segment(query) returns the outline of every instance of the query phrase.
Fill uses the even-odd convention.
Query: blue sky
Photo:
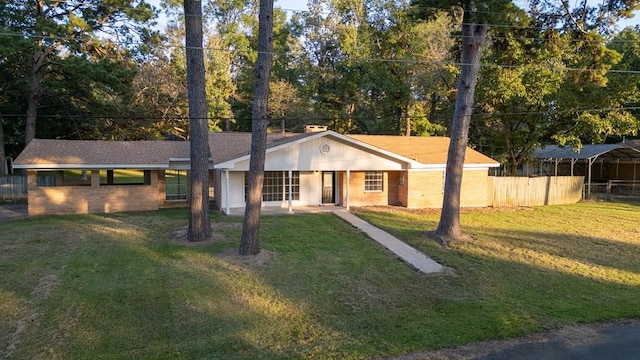
[[[307,10],[307,4],[306,0],[274,0],[275,6],[283,9],[298,10]],[[631,26],[640,25],[640,16],[637,12],[635,17],[631,19],[624,20],[618,23],[618,28],[622,29],[627,26]],[[164,25],[167,21],[161,17],[158,21],[160,29],[164,28]],[[160,0],[148,0],[151,4],[159,8],[159,4]],[[516,1],[517,4],[523,2],[523,0],[518,0],[520,1]]]
[[[307,10],[307,2],[298,0],[274,0],[274,5],[279,8],[293,10]],[[158,20],[158,24],[157,28],[164,29],[166,22],[166,18],[161,13]],[[160,8],[160,0],[148,0],[149,3],[158,8]]]

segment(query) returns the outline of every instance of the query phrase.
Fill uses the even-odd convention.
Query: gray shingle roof
[[[581,152],[576,152],[570,147],[562,147],[554,145],[548,145],[544,147],[536,149],[533,154],[533,157],[540,160],[547,159],[589,159],[597,157],[601,159],[636,159],[640,158],[640,150],[625,146],[624,144],[598,144],[596,145],[584,145],[580,151]]]
[[[170,159],[179,159],[188,160],[190,156],[190,144],[186,141],[114,141],[33,139],[13,163],[18,168],[78,168],[99,167],[106,168],[113,167],[160,168],[169,166]],[[449,138],[431,138],[380,136],[357,136],[351,135],[350,138],[426,164],[446,163],[446,155]],[[211,132],[208,136],[210,154],[215,165],[249,155],[251,144],[251,132]],[[319,134],[318,133],[279,133],[267,134],[267,148],[278,146]],[[495,161],[468,148],[466,163],[494,163]]]
[[[208,139],[210,151],[212,158],[214,164],[218,164],[250,154],[251,142],[251,133],[245,132],[211,132]],[[274,133],[272,134],[267,134],[267,148],[283,144],[316,134],[314,133]]]
[[[18,167],[42,167],[50,165],[60,168],[65,167],[69,168],[83,165],[114,166],[122,167],[135,166],[142,168],[147,167],[157,167],[168,166],[170,158],[189,158],[190,149],[189,142],[181,141],[105,141],[83,140],[65,140],[33,139],[16,159],[14,165]]]

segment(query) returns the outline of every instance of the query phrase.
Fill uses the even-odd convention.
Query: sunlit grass
[[[439,215],[359,209],[357,214],[398,236],[453,270],[456,275],[430,276],[418,273],[332,214],[263,217],[261,233],[263,249],[274,256],[264,265],[241,263],[225,255],[239,246],[241,218],[212,215],[214,222],[229,225],[214,227],[225,239],[192,247],[169,240],[171,232],[188,224],[186,210],[170,210],[146,213],[45,217],[1,224],[0,241],[0,358],[30,359],[34,358],[255,359],[312,358],[364,359],[459,345],[475,341],[517,336],[563,325],[640,316],[640,206],[620,203],[591,203],[530,209],[464,213],[462,219],[464,229],[475,241],[455,244],[446,251],[423,235],[436,227]]]

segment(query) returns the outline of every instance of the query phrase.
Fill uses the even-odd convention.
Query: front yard
[[[423,236],[425,230],[434,230],[438,214],[394,211],[387,209],[358,209],[357,214],[401,238],[452,269],[449,275],[429,276],[417,273],[333,214],[264,216],[263,220],[261,261],[244,261],[233,254],[239,243],[241,218],[212,215],[216,242],[189,246],[171,239],[171,233],[187,224],[186,210],[169,210],[145,213],[48,217],[0,223],[0,359],[119,359],[229,359],[334,358],[365,359],[454,346],[471,342],[518,336],[566,325],[640,316],[640,205],[618,203],[586,203],[574,205],[498,211],[471,211],[462,216],[463,227],[476,240],[444,250]]]

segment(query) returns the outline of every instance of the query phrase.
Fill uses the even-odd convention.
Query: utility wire
[[[584,72],[605,72],[610,73],[636,75],[640,74],[640,70],[597,69],[579,68],[562,66],[562,63],[558,66],[547,66],[536,64],[529,65],[525,64],[513,65],[507,64],[481,63],[480,66],[486,68],[521,69],[547,69],[552,68],[559,71]],[[447,65],[452,66],[459,66],[472,65],[458,62],[428,61],[417,59],[415,54],[408,54],[414,56],[413,58],[398,59],[374,57],[358,57],[344,56],[337,59],[341,61],[366,62],[397,63],[404,64],[427,65],[443,66]],[[238,50],[210,47],[188,47],[180,45],[161,45],[165,48],[190,49],[236,53],[240,51]],[[271,52],[270,54],[276,56],[283,56],[294,57],[298,54],[287,52]],[[78,39],[61,37],[56,37],[32,36],[35,38],[46,38],[78,41]],[[0,36],[19,36],[23,37],[23,35],[14,33],[4,33],[0,32]],[[251,52],[257,54],[261,52],[249,50]]]
[[[135,116],[137,115],[126,116],[122,115],[118,116],[82,115],[38,115],[39,118],[60,118],[76,120],[81,119],[127,120],[188,120],[192,119],[199,120],[216,120],[225,121],[229,120],[240,121],[250,121],[252,117],[233,117],[211,116],[199,118],[191,118],[188,116]],[[586,113],[600,113],[626,111],[636,111],[640,110],[640,106],[630,106],[626,107],[594,108],[530,112],[492,113],[484,113],[480,112],[471,114],[472,118],[483,118],[513,116],[532,115],[542,115],[549,116],[554,115]],[[269,117],[270,120],[275,122],[283,120],[300,121],[304,120],[321,121],[330,121],[338,119],[348,120],[380,120],[386,118],[393,118],[393,116],[357,116],[353,117],[341,116],[336,117],[326,116],[294,116],[290,117]],[[3,117],[10,118],[20,118],[25,117],[25,114],[2,114]],[[406,119],[419,119],[428,118],[427,114],[423,115],[403,116]]]

